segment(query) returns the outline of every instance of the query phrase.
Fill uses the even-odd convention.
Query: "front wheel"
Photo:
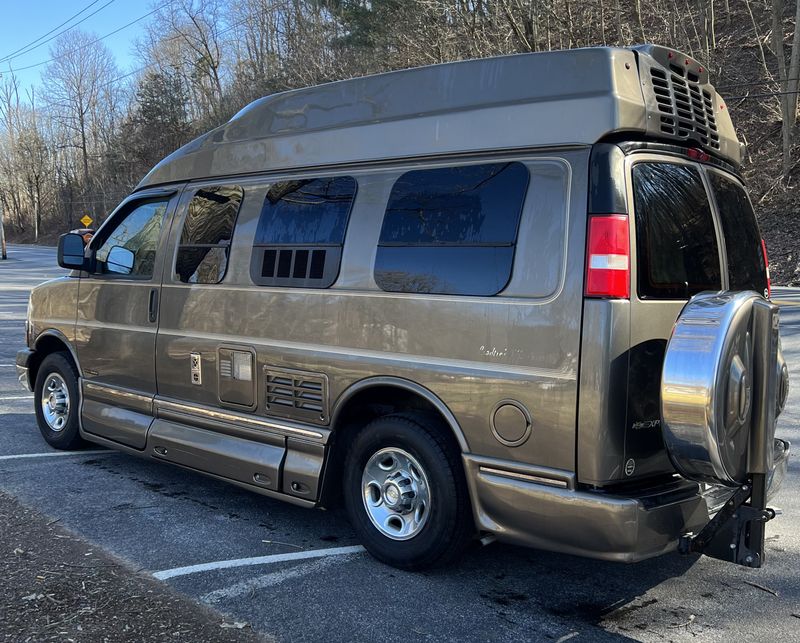
[[[34,392],[35,407],[37,422],[43,437],[50,446],[62,450],[71,450],[83,446],[84,442],[79,434],[78,417],[79,394],[78,387],[78,374],[72,362],[62,353],[53,353],[44,359],[38,370]]]
[[[405,569],[418,569],[446,564],[462,553],[475,531],[467,492],[458,452],[438,429],[420,416],[391,415],[375,419],[357,435],[350,449],[345,463],[344,492],[345,505],[352,524],[361,542],[374,557],[390,565]]]

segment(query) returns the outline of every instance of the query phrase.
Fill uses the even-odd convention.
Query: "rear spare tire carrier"
[[[674,466],[684,477],[701,482],[728,486],[735,490],[727,503],[698,534],[684,534],[679,541],[679,550],[685,553],[696,552],[750,567],[761,567],[764,556],[764,524],[776,515],[776,511],[767,507],[767,484],[774,465],[775,421],[783,405],[788,384],[779,346],[779,308],[754,292],[700,293],[690,300],[678,318],[667,348],[662,374],[661,395],[662,430],[665,444]]]

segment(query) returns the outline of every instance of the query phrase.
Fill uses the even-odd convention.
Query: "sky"
[[[40,83],[40,75],[47,65],[43,64],[29,69],[21,69],[50,59],[49,49],[54,41],[43,42],[85,18],[76,28],[89,32],[101,37],[149,13],[158,5],[150,0],[0,0],[3,16],[3,37],[0,41],[0,74],[6,75],[11,67],[20,80],[23,90]],[[134,40],[143,34],[145,25],[153,18],[149,16],[101,41],[111,50],[122,75],[143,65],[135,57]],[[49,35],[45,35],[83,9],[82,13]],[[26,53],[14,53],[34,41],[35,48]],[[13,55],[13,59],[5,60],[9,55]],[[45,36],[41,41],[36,39]]]

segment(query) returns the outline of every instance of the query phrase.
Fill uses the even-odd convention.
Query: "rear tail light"
[[[591,297],[630,298],[630,249],[628,216],[622,215],[591,215],[589,219],[586,270],[585,295]]]
[[[761,242],[763,255],[767,281],[767,298],[771,298],[771,279],[769,267],[768,255],[766,245],[764,240],[762,238]]]

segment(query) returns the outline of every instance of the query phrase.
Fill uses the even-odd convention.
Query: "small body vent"
[[[701,146],[715,150],[720,150],[719,138],[711,93],[699,85],[699,77],[693,73],[685,73],[678,65],[671,64],[669,72],[657,67],[650,67],[650,78],[660,119],[660,131],[670,137],[697,141]]]
[[[300,371],[289,369],[280,369],[264,366],[266,388],[265,408],[270,414],[322,421],[327,421],[328,390],[327,379],[324,374]]]
[[[262,264],[261,277],[267,278],[298,279],[323,279],[326,249],[311,250],[305,249],[265,249]]]
[[[251,268],[251,276],[254,282],[261,285],[319,288],[328,288],[337,278],[342,250],[340,246],[308,247],[275,247],[255,246]]]

